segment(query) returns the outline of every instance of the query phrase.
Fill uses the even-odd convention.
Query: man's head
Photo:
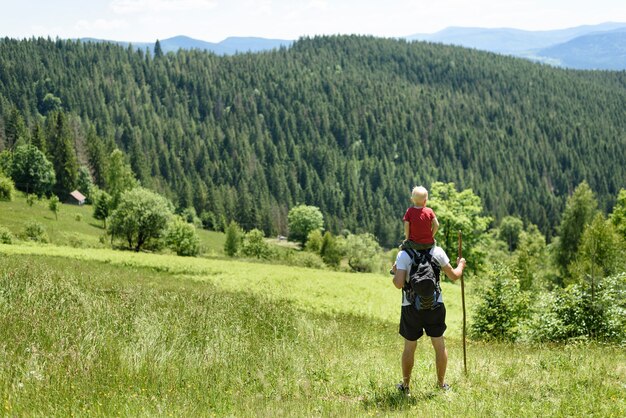
[[[417,186],[413,188],[412,193],[411,199],[413,203],[417,206],[425,206],[428,198],[428,192],[426,188],[422,186]]]

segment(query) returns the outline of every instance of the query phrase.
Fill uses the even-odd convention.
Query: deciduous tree
[[[53,168],[52,163],[48,161],[44,154],[35,147],[31,145],[23,145],[16,148],[12,156],[11,169],[11,175],[18,189],[28,193],[33,193],[40,197],[50,193],[56,180],[55,172]]]
[[[115,237],[121,237],[128,243],[128,248],[138,252],[149,240],[161,239],[173,212],[173,205],[164,197],[144,188],[139,187],[125,192],[120,196],[119,206],[113,211],[110,218],[109,233]]]
[[[315,206],[299,205],[289,210],[288,217],[289,240],[300,242],[303,247],[305,244],[309,233],[317,229],[322,229],[324,225],[324,218],[319,208]]]
[[[587,183],[583,182],[576,188],[574,192],[568,199],[566,205],[558,231],[559,240],[556,250],[556,261],[563,277],[567,277],[570,275],[568,268],[575,256],[585,227],[592,221],[597,211],[597,201],[591,189]]]

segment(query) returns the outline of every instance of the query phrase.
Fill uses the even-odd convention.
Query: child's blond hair
[[[415,186],[412,191],[411,199],[416,206],[424,206],[428,198],[428,191],[425,187],[421,186]]]

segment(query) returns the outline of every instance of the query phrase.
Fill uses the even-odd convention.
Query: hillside
[[[400,220],[408,202],[410,186],[438,181],[455,182],[458,188],[471,188],[481,197],[488,212],[497,218],[514,213],[540,226],[545,233],[553,233],[568,194],[584,179],[597,194],[602,208],[609,209],[618,190],[626,184],[626,120],[623,116],[626,80],[624,73],[586,73],[554,69],[517,59],[455,47],[353,36],[301,39],[290,48],[264,53],[220,57],[196,50],[156,56],[116,45],[40,39],[0,41],[0,127],[0,150],[15,144],[14,118],[21,114],[30,128],[46,122],[41,117],[58,110],[69,113],[76,152],[81,163],[89,166],[97,183],[106,188],[101,175],[107,154],[116,146],[126,152],[136,176],[145,185],[171,197],[179,207],[195,206],[197,212],[210,211],[219,220],[235,219],[247,229],[257,226],[270,235],[285,232],[287,210],[299,202],[321,207],[329,231],[374,232],[384,245],[394,245],[400,237]]]
[[[28,205],[24,197],[17,195],[12,202],[0,201],[0,226],[5,227],[16,237],[20,237],[24,232],[26,226],[34,222],[41,225],[52,245],[77,247],[82,248],[105,248],[108,241],[102,222],[93,218],[93,208],[90,204],[81,206],[70,204],[61,204],[57,216],[48,209],[48,200],[37,200],[32,206]],[[200,239],[202,255],[223,256],[224,234],[199,228],[197,232]]]
[[[565,43],[552,46],[541,50],[537,55],[558,59],[560,64],[564,66],[586,69],[622,70],[626,68],[626,29],[622,29],[616,31],[595,33],[579,37]]]

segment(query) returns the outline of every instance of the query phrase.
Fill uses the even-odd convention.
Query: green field
[[[343,273],[216,259],[197,259],[106,250],[20,244],[0,246],[0,403],[3,416],[491,416],[622,416],[626,415],[626,356],[623,347],[582,344],[539,346],[468,342],[469,376],[462,374],[461,316],[459,286],[446,283],[443,289],[449,311],[447,339],[450,357],[448,379],[454,390],[445,394],[436,390],[432,348],[426,340],[419,344],[411,399],[399,397],[392,386],[400,380],[399,359],[403,343],[397,332],[400,295],[387,276]],[[470,294],[477,281],[468,284]]]
[[[89,205],[80,206],[71,204],[61,204],[57,218],[48,207],[48,200],[42,199],[35,202],[32,207],[27,205],[26,198],[19,191],[12,202],[0,202],[0,225],[9,229],[15,236],[19,236],[29,222],[37,222],[43,225],[52,244],[85,248],[102,248],[106,246],[100,241],[105,240],[110,246],[103,227],[103,223],[93,218],[93,208]],[[201,251],[204,255],[213,256],[223,256],[224,234],[216,232],[199,229],[198,233],[201,244]]]

